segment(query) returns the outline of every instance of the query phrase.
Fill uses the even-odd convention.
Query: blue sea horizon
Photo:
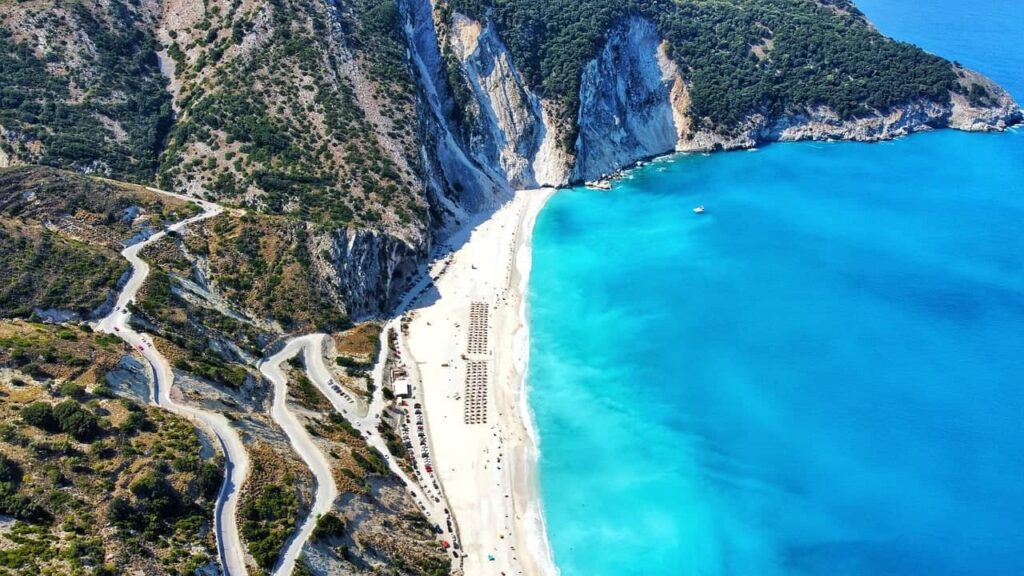
[[[552,551],[563,576],[690,575],[1024,575],[1024,234],[1024,131],[1000,134],[928,133],[882,144],[806,143],[768,145],[759,151],[674,157],[634,171],[609,193],[574,188],[555,194],[536,222],[528,300],[531,337],[529,397],[541,441],[540,486]],[[1008,0],[967,7],[950,0],[858,1],[882,32],[979,69],[1024,99],[1023,8]],[[703,203],[709,212],[698,217],[691,209]]]

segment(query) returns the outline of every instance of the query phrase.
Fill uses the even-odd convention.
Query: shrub
[[[129,434],[142,430],[146,427],[148,422],[144,413],[140,411],[134,411],[129,413],[124,423],[120,426],[120,430]]]
[[[75,399],[80,400],[85,396],[86,390],[83,386],[71,382],[67,382],[61,386],[60,391],[62,396]]]
[[[0,454],[0,482],[9,484],[16,487],[20,485],[23,475],[22,469],[18,463],[4,455]]]
[[[53,432],[57,430],[57,423],[54,416],[52,407],[48,403],[42,402],[34,402],[21,409],[20,416],[25,423],[40,429]]]
[[[312,536],[314,540],[336,538],[344,535],[345,523],[338,516],[332,513],[328,513],[319,517]]]
[[[197,475],[196,482],[196,487],[199,494],[205,498],[211,500],[215,498],[224,480],[224,474],[220,467],[212,463],[207,462],[202,464]]]
[[[178,502],[178,494],[166,479],[156,471],[150,470],[137,478],[129,485],[129,489],[136,498],[141,513],[148,516],[150,526],[158,524],[164,517],[172,514]]]
[[[98,385],[92,389],[92,394],[98,397],[110,399],[116,397],[116,395],[112,389],[108,386],[104,385]]]
[[[98,419],[92,412],[82,407],[76,400],[66,400],[56,405],[52,410],[53,416],[56,420],[61,430],[82,441],[88,441],[95,437],[99,431]]]
[[[116,526],[123,528],[129,526],[135,513],[134,509],[129,501],[120,497],[116,497],[111,500],[107,513],[107,518],[110,523]]]

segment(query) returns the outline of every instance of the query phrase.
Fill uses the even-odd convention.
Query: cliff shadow
[[[442,296],[435,283],[447,273],[455,255],[463,249],[480,226],[490,221],[496,213],[513,201],[520,190],[510,194],[499,203],[494,204],[454,222],[448,229],[447,235],[442,235],[443,239],[432,251],[426,262],[420,265],[415,273],[411,275],[408,285],[398,296],[390,310],[385,316],[386,320],[398,317],[407,312],[429,307],[437,303]],[[473,277],[469,280],[473,282],[492,280]]]

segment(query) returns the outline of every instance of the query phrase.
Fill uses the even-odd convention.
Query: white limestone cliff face
[[[425,247],[417,246],[383,233],[364,229],[340,229],[319,240],[320,248],[327,257],[325,262],[317,264],[328,268],[322,272],[345,303],[348,315],[355,320],[376,316],[386,311],[393,304],[392,300],[412,277],[426,256]]]
[[[409,48],[409,56],[419,98],[417,114],[422,142],[420,153],[431,211],[433,231],[441,233],[470,215],[497,207],[512,191],[511,185],[495,166],[478,162],[465,146],[460,132],[453,120],[454,101],[446,84],[444,66],[435,24],[433,7],[429,0],[401,0],[399,4],[405,21],[404,26]]]
[[[968,90],[974,83],[980,86],[990,95],[985,106],[974,106],[965,95],[953,93],[951,97],[951,105],[948,126],[952,128],[969,131],[987,131],[1002,130],[1021,121],[1024,116],[1021,109],[1006,90],[982,74],[963,68],[955,68],[961,86]]]
[[[411,67],[416,82],[420,175],[430,209],[429,237],[412,242],[365,230],[338,230],[331,235],[328,250],[331,255],[328,274],[354,318],[383,313],[414,271],[453,228],[475,215],[492,211],[518,189],[542,186],[561,186],[604,177],[647,158],[676,151],[707,151],[749,148],[764,142],[825,139],[875,141],[945,126],[967,130],[999,130],[1020,121],[1020,109],[1004,91],[983,76],[957,68],[962,85],[981,84],[990,96],[986,104],[974,107],[966,97],[953,93],[950,102],[911,101],[900,107],[847,121],[825,107],[792,110],[780,118],[771,118],[752,110],[744,124],[728,134],[701,128],[701,122],[692,115],[688,81],[666,53],[666,46],[652,22],[639,18],[626,19],[609,31],[599,52],[584,68],[576,117],[579,129],[572,150],[563,145],[570,123],[555,112],[556,108],[531,90],[493,24],[458,15],[443,16],[431,0],[399,0]],[[461,102],[453,93],[448,65],[458,66]]]
[[[662,42],[653,24],[640,18],[631,18],[609,33],[604,46],[596,58],[587,63],[582,75],[578,119],[579,133],[576,143],[576,164],[573,171],[573,180],[591,180],[605,176],[617,169],[639,160],[674,150],[686,121],[685,114],[674,108],[673,101],[683,97],[676,83],[681,81],[677,67],[667,56]]]
[[[972,105],[967,97],[954,92],[946,103],[915,99],[898,107],[847,120],[825,107],[793,109],[777,119],[752,110],[744,124],[727,133],[706,128],[692,115],[688,81],[667,54],[665,45],[652,22],[639,18],[626,19],[609,31],[600,52],[583,69],[576,120],[579,130],[572,152],[558,145],[567,127],[549,114],[551,107],[527,87],[492,24],[477,22],[457,14],[452,18],[450,43],[472,88],[473,127],[467,149],[477,163],[495,167],[495,171],[515,188],[538,184],[561,185],[601,178],[640,160],[675,151],[708,151],[750,148],[765,142],[807,140],[879,141],[942,127],[974,131],[1002,130],[1021,121],[1021,109],[1005,91],[983,75],[958,67],[954,68],[965,90],[975,83],[984,87],[989,97],[981,105]]]
[[[939,103],[923,99],[908,102],[894,109],[853,119],[844,119],[826,106],[795,111],[772,122],[760,114],[750,115],[743,127],[731,136],[705,131],[695,133],[680,140],[677,151],[708,151],[741,149],[754,147],[761,143],[812,140],[841,140],[867,142],[889,140],[914,133],[941,128],[952,128],[967,131],[999,131],[1022,121],[1021,110],[1008,94],[985,77],[973,72],[965,71],[969,75],[986,83],[992,96],[988,104],[981,106],[972,105],[966,96],[952,92],[948,103]]]
[[[542,102],[528,87],[512,62],[512,57],[490,24],[485,25],[455,13],[452,24],[451,47],[463,68],[473,96],[468,104],[472,123],[467,144],[471,154],[479,163],[496,167],[512,188],[529,188],[546,185],[560,185],[566,183],[571,160],[568,154],[558,151],[555,131],[549,129]]]

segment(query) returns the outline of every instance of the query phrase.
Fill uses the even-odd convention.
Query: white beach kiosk
[[[394,381],[392,385],[395,396],[399,398],[407,398],[411,397],[411,387],[407,378],[401,378]]]

